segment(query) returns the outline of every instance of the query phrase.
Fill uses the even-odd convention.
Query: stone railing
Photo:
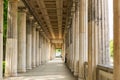
[[[97,80],[113,80],[113,66],[107,65],[98,65],[97,68]]]
[[[88,80],[88,62],[85,62],[84,65],[84,72],[85,72],[84,76],[85,80]]]
[[[113,67],[109,65],[97,65],[97,75],[96,73],[97,77],[97,80],[113,80]],[[85,80],[88,80],[88,63],[86,61],[84,64],[84,69],[85,73],[84,76]]]

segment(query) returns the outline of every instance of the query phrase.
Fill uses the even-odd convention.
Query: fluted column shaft
[[[26,11],[23,9],[19,9],[18,16],[18,72],[26,72]]]
[[[108,1],[106,0],[96,0],[98,1],[93,0],[89,0],[88,3],[89,8],[88,13],[88,24],[89,22],[88,29],[88,79],[91,80],[96,80],[96,70],[97,64],[109,64],[109,57],[110,57],[108,49],[109,49],[109,38],[108,31],[109,33],[108,22],[108,14],[107,10],[108,8],[107,4],[108,6]]]
[[[3,63],[2,65],[3,57],[3,0],[0,0],[0,80],[2,80],[3,73],[3,69],[2,71],[3,68],[2,67]]]
[[[36,67],[36,25],[37,24],[33,23],[32,32],[32,45],[33,43],[32,48],[32,67]]]
[[[88,8],[88,0],[81,0],[80,3],[80,17],[79,15],[80,21],[80,47],[79,60],[79,80],[84,80],[84,67],[85,57],[87,57],[86,54],[88,54],[86,50],[87,50],[88,46],[87,48],[87,38],[86,40],[87,35],[85,34],[87,34],[87,30],[88,26],[87,25],[88,21],[87,17],[88,17],[87,11],[88,13],[87,8],[88,10],[87,6]]]
[[[27,33],[26,41],[27,39],[26,43],[27,41],[26,48],[27,52],[26,53],[26,68],[28,69],[32,69],[32,44],[33,46],[32,41],[32,29],[33,25],[32,27],[33,19],[33,18],[34,17],[30,16],[29,17],[26,27],[27,25],[27,31],[26,29]]]
[[[76,33],[75,26],[75,14],[74,12],[72,23],[72,33],[73,37],[72,42],[73,40],[72,45],[72,49],[73,47],[72,54],[72,61],[71,70],[73,73],[74,69],[74,56],[76,49],[75,44],[76,46],[75,41],[75,31]]]
[[[7,35],[6,50],[6,61],[5,72],[5,76],[17,76],[17,14],[18,4],[18,0],[9,0],[8,3],[8,22]]]
[[[40,63],[39,64],[43,63],[42,62],[42,58],[41,60],[42,56],[41,53],[42,55],[41,45],[42,47],[41,38],[41,33],[39,31],[39,55],[40,53],[39,57]]]
[[[40,56],[39,45],[39,30],[36,31],[36,37],[37,35],[36,40],[36,52],[37,50],[36,56],[37,66],[39,66],[40,61],[39,63],[40,58],[39,60]]]
[[[75,54],[74,57],[74,75],[77,76],[78,76],[79,70],[79,1],[77,1],[76,4],[75,17],[75,23],[76,21],[75,26],[76,31],[75,34],[76,37],[75,38],[75,45],[76,43],[75,47],[76,46],[75,48],[76,50],[74,54]]]

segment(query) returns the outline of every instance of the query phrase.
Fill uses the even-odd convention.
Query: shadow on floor
[[[3,79],[5,80],[77,80],[72,74],[61,59],[62,58],[55,58],[57,59],[48,62],[47,64],[39,66],[39,67],[33,69],[28,71],[25,73],[19,74],[18,77],[11,77]]]

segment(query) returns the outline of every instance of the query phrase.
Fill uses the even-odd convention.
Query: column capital
[[[27,13],[28,11],[28,9],[24,7],[18,7],[18,12],[23,12]]]
[[[10,2],[18,2],[20,0],[7,0]]]
[[[33,25],[37,27],[38,25],[39,24],[35,21],[34,23],[33,21]]]
[[[31,15],[29,15],[29,20],[33,20],[35,18]]]

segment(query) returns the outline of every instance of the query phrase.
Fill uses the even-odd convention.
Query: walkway
[[[3,80],[77,80],[71,73],[62,61],[62,60],[58,58],[54,60],[49,62],[49,63],[45,65],[41,65],[40,67],[34,68],[34,69],[29,71],[25,73],[19,74],[19,77],[12,77],[8,79],[9,78]]]

